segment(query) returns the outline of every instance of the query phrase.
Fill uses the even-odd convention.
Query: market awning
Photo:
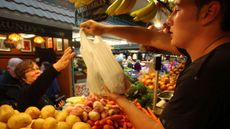
[[[41,24],[58,27],[59,28],[72,29],[71,26],[75,25],[75,10],[71,9],[63,8],[46,3],[44,1],[30,0],[0,0],[0,11],[1,17],[4,17],[12,19]]]

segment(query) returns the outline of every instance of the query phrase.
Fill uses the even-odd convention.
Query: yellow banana
[[[83,5],[87,5],[91,4],[94,0],[81,0],[81,2]]]
[[[132,9],[136,2],[136,0],[122,0],[122,2],[121,3],[115,11],[115,13],[116,15],[125,14],[127,13]]]
[[[75,0],[67,0],[71,3],[74,3]]]
[[[74,8],[80,8],[81,4],[81,0],[75,0],[74,6],[76,7]]]
[[[138,16],[139,18],[151,13],[152,12],[155,7],[156,9],[156,6],[154,2],[153,1],[151,2],[144,7],[136,10],[131,13],[130,15],[133,17],[134,17]]]
[[[133,18],[134,21],[140,21],[140,18],[136,16],[136,17]]]
[[[121,4],[122,0],[116,0],[107,8],[106,13],[110,16],[111,16],[115,14],[115,11],[120,4]]]
[[[145,16],[139,18],[141,22],[142,21],[145,22],[149,22],[151,20],[155,17],[157,12],[157,8],[155,8],[151,13]]]

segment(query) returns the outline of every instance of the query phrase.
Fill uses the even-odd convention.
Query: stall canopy
[[[18,20],[40,24],[42,24],[50,26],[54,26],[59,28],[72,29],[75,23],[75,10],[73,6],[67,2],[62,0],[34,0],[0,0],[0,17],[4,17],[6,18]]]

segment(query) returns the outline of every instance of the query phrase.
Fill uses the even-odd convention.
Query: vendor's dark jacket
[[[35,106],[39,108],[43,107],[46,103],[42,98],[42,97],[48,88],[51,84],[54,79],[58,74],[58,72],[51,66],[46,70],[30,85],[23,82],[22,82],[18,85],[11,85],[12,88],[10,89],[4,89],[3,92],[5,91],[4,95],[5,94],[8,98],[10,98],[12,102],[8,103],[10,104],[15,108],[19,110],[20,111],[24,111],[27,107],[31,106]],[[18,92],[15,92],[16,91]]]

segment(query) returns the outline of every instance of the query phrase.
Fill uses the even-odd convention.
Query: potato
[[[82,114],[81,119],[82,121],[86,122],[88,119],[88,113],[84,111]]]
[[[49,117],[54,117],[55,115],[55,111],[56,111],[54,107],[51,105],[48,105],[44,106],[41,110],[41,116],[44,120],[45,119]]]
[[[108,116],[109,115],[107,110],[103,110],[105,111],[101,112],[101,117],[102,119]]]
[[[67,112],[65,111],[60,111],[62,112],[57,112],[57,114],[55,116],[56,120],[59,121],[65,121],[67,116],[68,116]]]
[[[61,121],[62,122],[58,122],[57,129],[71,129],[71,127],[68,123]]]
[[[47,119],[46,117],[44,124],[43,125],[43,129],[56,129],[57,127],[57,120],[52,117],[48,117]]]
[[[93,108],[95,109],[96,108],[100,111],[98,112],[102,112],[104,108],[103,104],[101,102],[97,101],[96,100],[93,104]]]
[[[77,116],[81,116],[84,110],[83,109],[81,106],[76,106],[75,109],[71,110],[69,113]]]
[[[100,114],[99,113],[95,111],[91,111],[91,113],[90,111],[88,115],[90,119],[91,120],[95,121],[100,119]]]
[[[43,125],[45,121],[44,119],[40,118],[35,120],[34,120],[31,126],[32,128],[33,129],[43,129]]]
[[[18,110],[14,110],[14,114],[19,114],[20,112]]]
[[[68,115],[70,116],[67,116],[66,121],[71,127],[74,123],[78,122],[81,122],[81,119],[77,116],[73,115]]]
[[[10,117],[14,114],[14,108],[13,110],[12,106],[8,105],[2,105],[0,108],[0,122],[5,122],[6,123]]]
[[[41,112],[37,107],[31,106],[32,107],[28,107],[25,111],[25,113],[29,114],[32,118],[32,119],[36,119],[39,118],[39,117],[41,113]]]
[[[31,124],[32,120],[31,116],[25,113],[19,113],[17,114],[16,114],[10,117],[7,123],[8,127],[11,129],[19,129],[25,127],[26,127]]]
[[[2,122],[0,122],[0,129],[7,129],[7,124]]]
[[[72,129],[91,129],[91,126],[89,124],[82,122],[77,122],[73,125]]]

